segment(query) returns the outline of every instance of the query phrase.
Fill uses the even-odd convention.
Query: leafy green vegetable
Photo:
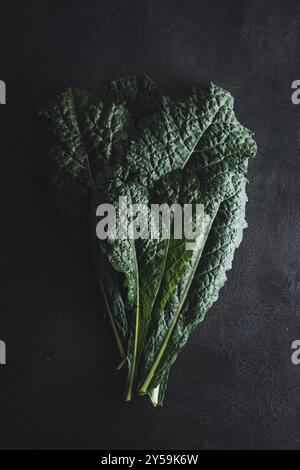
[[[39,113],[45,118],[45,143],[41,165],[43,180],[47,188],[47,199],[49,211],[70,242],[85,253],[90,246],[100,292],[104,299],[107,314],[120,354],[121,366],[126,364],[128,369],[125,397],[129,401],[134,394],[148,394],[154,405],[163,403],[170,369],[189,336],[201,321],[218,296],[232,262],[235,249],[240,244],[245,223],[245,207],[247,199],[245,191],[248,159],[256,155],[256,146],[251,132],[238,122],[233,111],[233,99],[230,93],[212,84],[205,90],[195,88],[189,97],[175,102],[161,93],[147,76],[138,75],[104,84],[96,94],[70,88],[51,99]],[[109,238],[100,241],[96,236],[96,209],[101,204],[111,204],[118,210],[119,198],[125,196],[130,205],[143,205],[148,208],[145,218],[150,219],[150,204],[203,204],[205,213],[201,236],[195,242],[195,250],[188,250],[185,239],[177,239],[172,231],[170,239],[141,238]],[[135,215],[125,212],[119,215],[124,222],[130,223]],[[196,226],[199,222],[193,215],[192,226]]]

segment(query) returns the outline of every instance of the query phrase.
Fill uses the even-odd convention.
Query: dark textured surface
[[[1,262],[0,337],[8,343],[8,365],[0,369],[0,448],[197,449],[300,449],[300,366],[294,366],[290,359],[292,341],[300,339],[299,302],[300,270],[298,256],[300,249],[299,226],[299,156],[300,108],[291,104],[291,81],[299,79],[300,7],[298,0],[219,1],[215,0],[77,1],[56,2],[31,0],[26,2],[1,2],[0,57],[0,79],[6,80],[9,105],[0,107],[1,197]],[[123,379],[114,369],[117,358],[110,336],[102,331],[93,274],[78,262],[40,208],[34,175],[34,158],[37,126],[35,112],[36,105],[51,93],[68,85],[95,88],[100,81],[145,71],[167,92],[174,96],[183,95],[194,84],[210,80],[230,90],[235,97],[237,117],[255,131],[260,157],[250,163],[247,218],[249,226],[220,299],[179,357],[170,377],[165,408],[154,409],[142,399],[126,405],[120,395]]]

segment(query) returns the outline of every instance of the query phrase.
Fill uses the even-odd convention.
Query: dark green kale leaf
[[[125,397],[129,401],[135,393],[149,395],[154,405],[163,403],[170,369],[182,347],[215,301],[231,266],[235,249],[240,244],[245,221],[247,159],[256,155],[256,146],[251,133],[238,122],[233,111],[233,99],[228,92],[212,84],[205,90],[195,88],[191,96],[176,102],[163,95],[149,78],[142,74],[104,84],[97,94],[71,88],[52,99],[40,112],[46,119],[46,145],[41,166],[43,177],[48,190],[49,211],[72,244],[84,241],[90,246],[98,282],[123,365],[127,364],[128,372]],[[111,204],[118,210],[119,198],[126,196],[129,205],[147,206],[146,219],[150,218],[151,204],[203,204],[205,214],[201,236],[195,241],[195,250],[188,249],[184,238],[178,240],[172,231],[169,240],[147,238],[98,240],[96,236],[96,209],[101,204]],[[130,223],[134,215],[125,214],[125,223]],[[192,219],[193,227],[198,223],[197,219]]]

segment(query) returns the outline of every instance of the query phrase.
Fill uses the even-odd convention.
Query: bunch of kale
[[[170,368],[190,335],[216,300],[220,289],[226,280],[226,271],[230,269],[236,247],[240,244],[245,223],[245,207],[247,199],[245,191],[248,158],[256,155],[256,146],[251,132],[238,122],[233,111],[233,99],[230,93],[212,84],[206,89],[195,88],[189,97],[175,102],[162,94],[147,76],[138,75],[104,84],[97,94],[70,88],[56,96],[39,112],[45,119],[45,144],[41,164],[44,183],[47,187],[48,206],[56,223],[62,227],[69,240],[80,247],[88,245],[91,249],[95,271],[110,323],[120,354],[121,364],[129,369],[125,397],[129,401],[135,392],[140,395],[148,394],[154,405],[163,403]],[[130,204],[143,204],[150,208],[150,204],[203,204],[205,212],[202,233],[193,250],[188,250],[184,239],[179,240],[172,236],[168,240],[146,239],[113,239],[99,240],[96,236],[96,208],[105,202],[117,207],[120,196],[126,196]]]

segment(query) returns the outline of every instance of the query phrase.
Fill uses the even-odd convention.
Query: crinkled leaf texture
[[[121,363],[129,368],[124,398],[130,400],[134,394],[149,395],[154,405],[163,403],[170,368],[190,335],[216,300],[232,263],[234,252],[241,242],[245,221],[245,207],[247,199],[245,191],[248,159],[256,155],[256,146],[251,132],[238,122],[233,112],[233,99],[230,93],[212,84],[205,89],[195,88],[189,97],[175,102],[162,94],[146,75],[138,75],[104,84],[97,94],[71,88],[57,95],[40,110],[45,122],[45,141],[41,170],[46,188],[49,211],[72,244],[90,246],[99,288],[104,300],[107,314],[120,354]],[[117,209],[120,196],[125,196],[130,204],[145,204],[150,211],[150,204],[177,204],[198,203],[204,205],[205,216],[201,236],[196,242],[194,250],[188,250],[184,240],[178,240],[171,234],[170,240],[141,239],[113,239],[99,240],[96,236],[96,208],[103,203],[113,204]]]

